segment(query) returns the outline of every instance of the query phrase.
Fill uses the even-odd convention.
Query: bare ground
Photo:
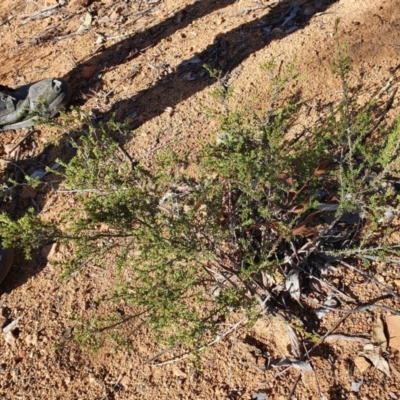
[[[197,150],[217,127],[216,121],[206,117],[206,110],[220,107],[209,94],[216,84],[200,67],[202,63],[212,63],[228,73],[226,81],[235,90],[230,105],[233,109],[251,102],[258,108],[268,103],[270,85],[261,66],[273,57],[285,63],[294,62],[302,78],[289,88],[291,96],[305,100],[303,119],[298,121],[300,129],[310,128],[341,96],[341,84],[330,72],[335,53],[333,32],[336,18],[340,18],[339,35],[341,42],[348,43],[354,69],[350,83],[352,94],[362,102],[375,98],[389,81],[392,88],[398,84],[400,57],[400,0],[297,1],[289,2],[234,0],[95,1],[73,0],[58,3],[54,0],[3,0],[0,6],[0,42],[3,60],[0,66],[1,83],[13,87],[49,77],[61,77],[68,80],[75,90],[71,104],[93,112],[99,118],[108,118],[114,111],[118,118],[130,118],[132,131],[122,144],[131,157],[150,157],[157,149],[174,140],[177,148]],[[82,350],[70,339],[75,317],[88,318],[97,311],[94,299],[104,291],[112,280],[112,272],[89,267],[70,280],[59,281],[61,272],[47,261],[46,252],[38,252],[32,262],[26,262],[19,251],[13,269],[1,288],[0,303],[7,321],[22,316],[18,326],[18,338],[11,344],[0,338],[0,399],[251,399],[254,394],[267,394],[269,399],[373,399],[395,399],[400,397],[400,358],[393,348],[389,353],[391,378],[367,364],[364,372],[357,358],[363,343],[338,340],[321,344],[310,356],[315,373],[301,372],[293,368],[276,378],[277,370],[267,369],[269,359],[291,355],[291,343],[285,326],[274,318],[260,319],[248,332],[238,327],[224,340],[204,352],[198,366],[186,360],[163,365],[156,365],[180,355],[176,350],[145,364],[163,348],[155,343],[146,328],[139,329],[132,338],[132,348],[116,350],[107,347],[94,354]],[[6,154],[10,144],[18,143],[25,132],[6,132],[0,136],[1,158],[20,163],[28,174],[40,167],[53,165],[57,157],[68,156],[68,148],[46,144],[52,136],[51,128],[39,128],[12,154]],[[73,198],[47,189],[34,194],[20,193],[11,201],[3,202],[2,209],[19,217],[32,204],[49,220],[74,202]],[[366,280],[346,269],[338,268],[330,279],[362,303],[384,294],[375,281]],[[387,314],[377,310],[351,314],[334,332],[370,337],[374,318]],[[398,267],[381,263],[374,266],[376,280],[397,291]],[[322,334],[335,326],[343,315],[331,313],[321,323]],[[93,16],[89,30],[76,34],[88,11]],[[2,181],[17,172],[6,162],[2,162]],[[399,113],[399,102],[396,96],[388,114],[390,120]],[[360,393],[351,392],[351,383],[362,379]],[[392,299],[384,304],[398,309],[398,303]],[[52,257],[67,257],[59,248]],[[389,95],[382,94],[377,99],[384,104]],[[300,7],[291,20],[294,3]],[[393,241],[399,240],[395,231]]]

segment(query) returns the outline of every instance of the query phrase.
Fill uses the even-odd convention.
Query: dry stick
[[[142,11],[139,11],[128,15],[125,17],[137,16],[141,17],[145,15],[154,9],[154,7],[150,7]],[[116,36],[106,36],[106,40],[121,39],[127,37],[132,36],[132,32],[129,33]],[[121,31],[120,30],[125,28],[133,24],[139,20],[139,18],[134,19],[136,20],[130,21],[122,25],[117,29],[113,32]]]
[[[335,293],[339,296],[343,296],[346,300],[350,300],[354,302],[355,302],[355,300],[341,291],[335,287],[329,284],[323,280],[315,276],[312,276],[312,278],[319,282],[321,285],[325,287],[329,290]],[[311,276],[311,274],[307,274],[310,276]]]
[[[142,365],[146,365],[157,359],[161,356],[170,351],[176,349],[179,345],[178,343],[177,345],[170,347],[161,351],[153,356],[142,363]]]
[[[20,25],[20,26],[24,25],[32,20],[40,18],[45,18],[51,16],[56,10],[61,5],[57,4],[55,5],[43,10],[31,15],[31,16],[24,20]]]
[[[118,148],[120,152],[125,160],[129,165],[133,165],[134,163],[134,162],[127,152],[118,144]]]
[[[303,374],[299,373],[296,379],[293,384],[290,392],[287,398],[287,400],[291,400],[293,395],[294,395],[295,390],[298,383],[302,375]]]
[[[29,128],[28,132],[24,135],[22,139],[10,150],[9,149],[9,153],[11,153],[27,139],[35,130],[33,128]]]
[[[324,236],[333,229],[333,228],[340,219],[342,215],[338,215],[335,219],[327,228],[323,229],[315,239],[311,240],[303,245],[297,252],[297,254],[301,254],[305,253],[309,254],[310,248],[313,247],[317,246],[319,241],[323,240]]]
[[[17,16],[13,15],[9,17],[5,20],[1,22],[0,23],[0,27],[9,22]]]
[[[315,378],[317,388],[320,400],[321,398],[322,400],[322,393],[320,389],[320,387],[317,375],[315,372],[314,368],[312,368]],[[312,366],[310,357],[306,347],[303,341],[303,346],[305,353],[305,355],[308,359],[311,366]]]
[[[206,345],[202,347],[197,350],[199,352],[204,350],[205,349],[210,347],[219,342],[227,336],[238,328],[243,322],[247,320],[247,319],[248,318],[244,317],[241,319],[227,331],[216,339],[210,342]],[[192,355],[192,351],[183,355],[164,362],[151,364],[152,365],[157,366],[161,366],[169,364],[186,359]]]
[[[384,305],[374,304],[370,304],[372,305],[359,306],[363,308],[358,311],[363,311],[375,309],[385,310],[386,311],[392,313],[396,315],[400,315],[400,311],[397,310],[393,308]],[[336,308],[324,305],[325,304],[319,304],[316,300],[308,299],[307,299],[311,304],[315,304],[322,308],[339,313],[342,313],[353,312],[353,310]],[[374,301],[384,300],[381,296],[379,299],[375,299]],[[384,297],[387,298],[389,297]]]
[[[156,152],[162,148],[167,146],[171,144],[172,143],[177,143],[190,136],[192,135],[190,134],[186,134],[182,135],[178,135],[166,142],[147,151],[138,157],[137,160],[138,161],[146,157],[155,152]]]

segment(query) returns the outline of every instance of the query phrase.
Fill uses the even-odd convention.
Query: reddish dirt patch
[[[295,22],[284,24],[290,13],[288,2],[238,0],[92,1],[66,1],[46,0],[2,0],[0,7],[0,30],[2,58],[0,69],[1,84],[13,87],[49,77],[62,77],[69,80],[74,89],[72,104],[93,112],[100,118],[108,118],[113,111],[120,118],[130,118],[132,131],[122,144],[131,157],[150,157],[158,148],[177,138],[176,148],[196,152],[217,128],[215,121],[206,117],[207,108],[217,110],[220,105],[208,94],[217,84],[200,68],[202,63],[215,63],[221,70],[230,71],[225,80],[235,89],[229,106],[235,110],[251,101],[259,109],[268,103],[270,87],[265,72],[259,67],[273,57],[285,63],[294,61],[303,80],[297,81],[289,89],[291,95],[305,99],[304,118],[298,122],[301,128],[310,127],[327,113],[327,106],[341,99],[341,83],[330,74],[331,62],[334,58],[334,27],[336,18],[340,18],[339,37],[341,42],[348,43],[354,69],[350,84],[352,92],[362,102],[374,98],[387,83],[398,85],[400,58],[400,3],[392,0],[296,1],[299,9]],[[7,318],[12,319],[22,316],[15,347],[0,339],[0,395],[5,399],[251,399],[254,393],[267,393],[270,399],[318,399],[321,392],[327,399],[394,399],[400,397],[398,352],[391,354],[392,377],[388,378],[370,366],[363,374],[353,364],[363,345],[340,340],[322,345],[311,356],[315,373],[301,373],[294,369],[274,379],[277,370],[267,370],[268,359],[291,355],[291,345],[285,326],[274,318],[259,320],[249,332],[238,328],[226,340],[203,353],[198,371],[191,362],[182,361],[162,366],[142,364],[161,350],[145,327],[136,332],[130,350],[103,349],[94,355],[79,349],[77,344],[70,341],[72,316],[89,317],[95,310],[94,300],[113,278],[109,271],[89,268],[68,281],[58,281],[60,272],[39,253],[30,263],[18,251],[14,268],[1,288],[1,305]],[[52,136],[51,128],[38,128],[11,157],[6,154],[7,145],[18,142],[24,133],[20,131],[2,133],[0,137],[0,156],[22,164],[28,174],[43,165],[51,166],[57,157],[65,155],[66,148],[46,145]],[[37,204],[45,218],[50,220],[74,200],[67,195],[47,192],[19,196],[3,204],[2,209],[14,216],[22,215],[29,206]],[[338,269],[332,277],[356,294],[362,302],[382,293],[374,282],[366,282],[344,269]],[[338,329],[341,334],[371,335],[373,313],[351,315]],[[377,264],[379,279],[396,290],[397,269]],[[88,32],[76,34],[88,11],[93,16]],[[325,329],[333,327],[340,317],[332,312],[324,321]],[[2,167],[2,182],[17,172],[6,163]],[[359,395],[351,391],[351,382],[364,378]],[[396,96],[388,118],[399,114],[399,102]],[[157,362],[180,356],[172,352]],[[387,101],[384,92],[377,101]],[[63,256],[62,250],[56,250],[55,255]]]

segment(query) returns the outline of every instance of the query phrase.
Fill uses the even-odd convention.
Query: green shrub
[[[68,243],[73,253],[64,264],[66,275],[79,272],[88,263],[115,269],[117,281],[108,299],[133,306],[131,316],[114,316],[112,321],[93,320],[76,335],[91,347],[102,341],[92,341],[91,336],[119,328],[126,323],[147,323],[153,328],[156,337],[171,344],[185,344],[192,348],[199,348],[214,337],[223,322],[234,312],[248,313],[249,317],[259,312],[274,312],[271,289],[262,279],[272,277],[274,290],[285,291],[282,274],[298,268],[310,274],[306,266],[321,254],[348,256],[372,254],[380,257],[398,252],[388,242],[390,226],[379,223],[387,206],[397,207],[398,200],[386,178],[399,173],[398,143],[400,119],[391,127],[380,132],[382,141],[378,144],[369,142],[374,125],[371,111],[375,104],[360,107],[349,99],[347,81],[351,66],[349,57],[342,56],[333,68],[343,83],[343,100],[319,126],[314,127],[312,135],[302,135],[290,141],[287,137],[301,108],[301,102],[289,103],[280,98],[289,79],[297,78],[291,65],[284,74],[273,61],[264,67],[272,77],[271,105],[264,110],[241,110],[234,112],[227,107],[215,138],[196,156],[198,174],[189,175],[178,166],[187,161],[168,149],[156,158],[151,172],[139,163],[132,163],[112,136],[115,131],[122,132],[124,127],[114,121],[93,128],[89,120],[75,145],[77,155],[59,171],[64,189],[76,196],[80,206],[63,213],[57,224],[44,223],[32,211],[16,222],[1,215],[0,234],[6,246],[21,246],[28,250],[52,240]],[[348,241],[344,237],[332,242],[332,226],[315,218],[324,202],[338,205],[333,221],[351,211],[371,223],[361,236],[360,229],[353,230]],[[385,232],[371,241],[372,234],[383,228]]]

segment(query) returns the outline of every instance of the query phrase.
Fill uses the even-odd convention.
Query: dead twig
[[[32,135],[35,131],[33,128],[29,128],[28,132],[24,135],[22,139],[12,148],[10,149],[8,153],[10,154],[25,141],[28,137]]]
[[[247,321],[247,317],[243,317],[227,331],[223,334],[218,336],[217,339],[214,340],[210,342],[206,345],[196,350],[199,352],[205,350],[205,349],[210,347],[221,341],[230,334],[236,330],[239,326]],[[192,356],[192,351],[181,356],[165,361],[164,362],[151,364],[151,365],[156,366],[161,366],[177,362],[185,359],[191,356]]]
[[[356,255],[357,258],[361,259],[365,259],[373,261],[383,261],[381,257],[376,256],[364,255]],[[400,265],[400,260],[393,259],[391,258],[386,258],[385,256],[384,261],[384,262],[393,264],[398,265]]]
[[[3,21],[0,22],[0,27],[9,22],[17,16],[13,15],[9,17]]]
[[[157,359],[161,356],[177,348],[180,345],[176,345],[171,347],[170,347],[159,352],[153,356],[142,363],[142,365],[146,365]]]
[[[299,381],[300,381],[302,375],[303,374],[299,373],[296,379],[293,384],[290,392],[287,398],[287,400],[291,400],[293,395],[294,395],[295,390]]]
[[[26,24],[33,20],[38,19],[46,18],[50,16],[59,8],[60,8],[60,4],[57,4],[35,13],[30,16],[23,21],[22,22],[20,25],[21,26]]]
[[[351,342],[358,342],[366,344],[371,342],[370,338],[362,336],[354,336],[342,334],[331,334],[325,338],[325,342],[331,342],[341,340]]]

